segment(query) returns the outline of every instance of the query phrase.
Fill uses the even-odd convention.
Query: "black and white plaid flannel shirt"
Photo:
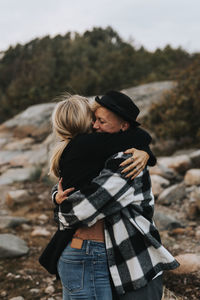
[[[159,233],[152,219],[154,210],[154,197],[152,193],[151,184],[149,173],[146,167],[134,180],[128,179],[121,172],[119,165],[128,156],[121,152],[114,155],[107,160],[104,168],[99,175],[86,187],[72,194],[58,206],[58,210],[55,214],[55,219],[59,224],[61,230],[67,229],[75,225],[81,225],[91,226],[99,220],[104,218],[104,226],[105,242],[109,268],[116,290],[120,294],[143,287],[159,273],[165,270],[173,269],[179,266],[178,262],[174,258],[161,244]],[[66,209],[70,201],[71,210]]]

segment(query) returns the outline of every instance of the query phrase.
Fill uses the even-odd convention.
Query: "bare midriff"
[[[103,220],[100,220],[93,225],[94,226],[88,227],[82,227],[78,228],[73,236],[74,237],[84,240],[91,240],[100,242],[104,242],[104,225]]]

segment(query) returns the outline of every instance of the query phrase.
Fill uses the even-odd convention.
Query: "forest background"
[[[87,30],[82,34],[71,32],[53,37],[47,36],[35,39],[23,45],[10,46],[6,51],[1,53],[0,66],[0,124],[31,105],[53,101],[54,97],[65,91],[87,96],[100,95],[111,89],[118,90],[150,82],[168,80],[174,80],[178,82],[177,87],[163,98],[163,102],[153,105],[149,114],[144,121],[148,128],[153,131],[159,139],[173,138],[185,140],[180,146],[200,146],[200,53],[189,53],[181,47],[175,49],[168,45],[162,49],[157,49],[152,52],[141,46],[137,48],[133,43],[123,40],[117,32],[110,27],[103,28],[95,27],[91,31]]]

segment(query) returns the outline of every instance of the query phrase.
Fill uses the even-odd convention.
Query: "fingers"
[[[140,168],[134,169],[134,170],[128,173],[125,177],[126,178],[130,178],[130,176],[132,180],[133,179],[138,176],[143,169],[142,167]]]
[[[139,168],[140,167],[140,163],[136,161],[135,162],[129,163],[129,165],[120,172],[122,173],[126,173],[130,171],[131,170],[136,169],[134,168]]]
[[[145,166],[144,164],[140,165],[142,164],[139,165],[139,164],[133,168],[133,163],[132,166],[130,166],[123,170],[122,173],[125,173],[130,172],[124,177],[127,178],[131,177],[132,180],[139,175],[142,170],[143,170]]]
[[[73,187],[71,188],[69,188],[63,191],[63,196],[66,196],[64,197],[69,196],[67,195],[76,189]]]
[[[130,171],[125,177],[126,178],[128,178],[135,175],[135,174],[139,172],[140,173],[143,169],[142,165],[141,167],[137,167]]]
[[[129,149],[123,152],[126,154],[133,154],[135,151],[136,150],[138,149],[132,148],[130,149]]]
[[[133,163],[133,157],[131,157],[127,159],[120,164],[121,167],[125,166],[125,165]]]
[[[58,183],[58,193],[56,194],[56,198],[55,198],[57,203],[60,204],[65,200],[66,200],[68,195],[76,189],[73,187],[67,189],[63,191],[62,185],[62,181],[63,179],[61,178]]]
[[[131,178],[131,180],[135,179],[140,173],[143,169],[139,169]]]

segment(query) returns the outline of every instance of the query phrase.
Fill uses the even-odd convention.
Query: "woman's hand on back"
[[[136,148],[132,148],[127,150],[123,153],[129,154],[133,154],[131,155],[133,156],[127,159],[122,163],[120,165],[121,167],[125,167],[122,172],[122,173],[126,173],[128,174],[124,177],[131,177],[132,180],[144,169],[147,163],[149,158],[149,154],[146,152],[142,150],[134,149]]]
[[[63,201],[67,199],[68,194],[69,194],[73,191],[74,191],[75,188],[74,187],[70,188],[67,189],[63,191],[62,184],[62,178],[61,178],[58,183],[58,191],[55,197],[56,202],[57,204],[61,204]]]

